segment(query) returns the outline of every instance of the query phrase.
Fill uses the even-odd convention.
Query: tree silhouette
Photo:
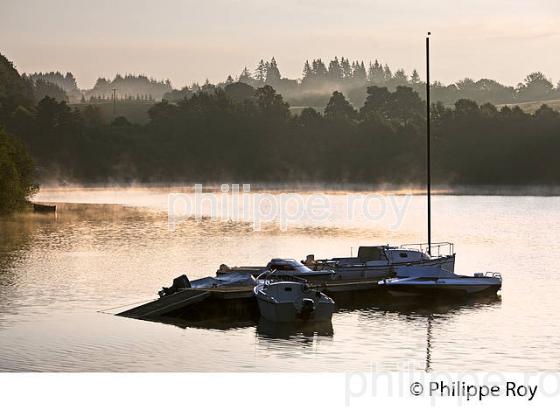
[[[265,62],[261,59],[259,62],[255,71],[255,78],[257,82],[262,84],[265,82],[267,71]]]
[[[330,81],[335,82],[341,82],[343,78],[343,72],[337,57],[335,56],[334,60],[329,61],[328,74],[327,76]]]
[[[257,105],[263,114],[270,117],[282,119],[288,118],[290,114],[289,109],[289,105],[283,101],[283,97],[279,94],[269,85],[266,85],[257,89],[255,94],[257,101]]]
[[[342,93],[335,91],[332,95],[324,111],[326,117],[334,119],[343,119],[348,120],[356,118],[356,111],[346,99]]]
[[[524,82],[518,85],[518,95],[520,100],[524,100],[529,101],[540,98],[545,99],[553,92],[554,87],[551,81],[546,78],[541,72],[533,72],[527,76],[524,80]]]
[[[347,58],[342,57],[341,60],[341,67],[344,79],[352,79],[352,68]]]
[[[255,98],[255,89],[249,85],[245,83],[241,82],[236,82],[227,85],[224,89],[225,93],[235,102],[240,103],[246,100],[249,100]]]
[[[273,56],[270,62],[266,67],[266,76],[265,81],[266,83],[271,85],[275,85],[279,83],[281,79],[281,75],[274,57]]]
[[[246,66],[245,66],[240,75],[238,81],[241,82],[248,84],[252,84],[250,83],[254,80],[253,79],[250,72]]]
[[[365,118],[372,113],[377,113],[383,116],[388,116],[388,110],[387,105],[391,94],[386,87],[371,86],[367,88],[367,95],[366,100],[363,106],[360,111],[361,115]]]
[[[416,85],[420,83],[420,77],[416,69],[413,69],[410,80],[411,84]]]

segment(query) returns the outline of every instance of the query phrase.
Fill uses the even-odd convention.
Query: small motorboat
[[[396,272],[398,277],[385,279],[378,282],[379,286],[385,289],[393,296],[428,296],[432,297],[445,296],[457,296],[461,297],[488,294],[495,294],[501,289],[502,283],[502,279],[500,274],[495,272],[476,273],[472,276],[458,275],[440,268],[412,266],[410,267],[401,267]]]
[[[260,283],[255,287],[253,291],[256,298],[261,315],[267,320],[275,322],[318,321],[330,321],[335,308],[335,304],[333,300],[320,291],[311,288],[305,281],[295,277],[290,280],[284,279],[275,280],[258,278]]]

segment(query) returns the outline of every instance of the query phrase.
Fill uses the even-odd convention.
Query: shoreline
[[[425,195],[425,187],[418,185],[400,184],[339,184],[317,183],[258,183],[250,183],[250,192],[280,191],[285,192],[318,192],[334,194],[348,192],[382,193],[388,195],[406,195],[421,196]],[[223,184],[230,188],[236,184],[240,190],[243,184],[233,182],[215,183],[186,182],[184,183],[143,183],[121,184],[69,184],[65,185],[49,184],[41,186],[39,191],[31,200],[42,191],[58,192],[65,191],[105,191],[109,190],[122,191],[144,191],[159,190],[173,192],[195,192],[195,185],[200,185],[203,192],[219,191]],[[560,196],[560,185],[507,185],[491,186],[485,185],[481,186],[463,185],[454,186],[444,185],[436,185],[431,188],[433,196],[525,196],[548,197]]]

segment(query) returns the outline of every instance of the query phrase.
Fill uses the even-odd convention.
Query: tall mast
[[[426,38],[426,113],[427,149],[427,199],[428,243],[428,254],[431,254],[431,151],[430,142],[431,138],[430,131],[430,68],[429,49],[430,31]]]

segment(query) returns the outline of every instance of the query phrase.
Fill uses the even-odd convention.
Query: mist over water
[[[557,346],[560,341],[558,313],[559,267],[554,247],[560,238],[560,197],[439,195],[433,198],[433,220],[434,240],[455,242],[457,254],[456,272],[468,274],[480,271],[501,271],[504,281],[501,298],[460,305],[416,306],[367,301],[336,311],[330,327],[271,329],[266,323],[246,320],[194,326],[134,320],[101,313],[97,311],[155,298],[157,290],[182,272],[193,278],[213,275],[219,265],[264,265],[273,257],[303,258],[311,252],[318,258],[350,255],[360,245],[425,242],[425,197],[413,196],[399,229],[390,229],[391,218],[348,220],[339,216],[317,225],[310,218],[283,230],[275,223],[266,223],[261,231],[254,231],[249,222],[205,219],[185,219],[171,231],[168,224],[167,195],[176,189],[75,189],[43,189],[36,200],[59,203],[58,216],[23,214],[0,218],[0,370],[12,371],[322,371],[415,369],[448,370],[521,371],[558,370]],[[329,197],[338,202],[349,192],[332,191]],[[312,191],[298,190],[303,197],[311,195]]]

